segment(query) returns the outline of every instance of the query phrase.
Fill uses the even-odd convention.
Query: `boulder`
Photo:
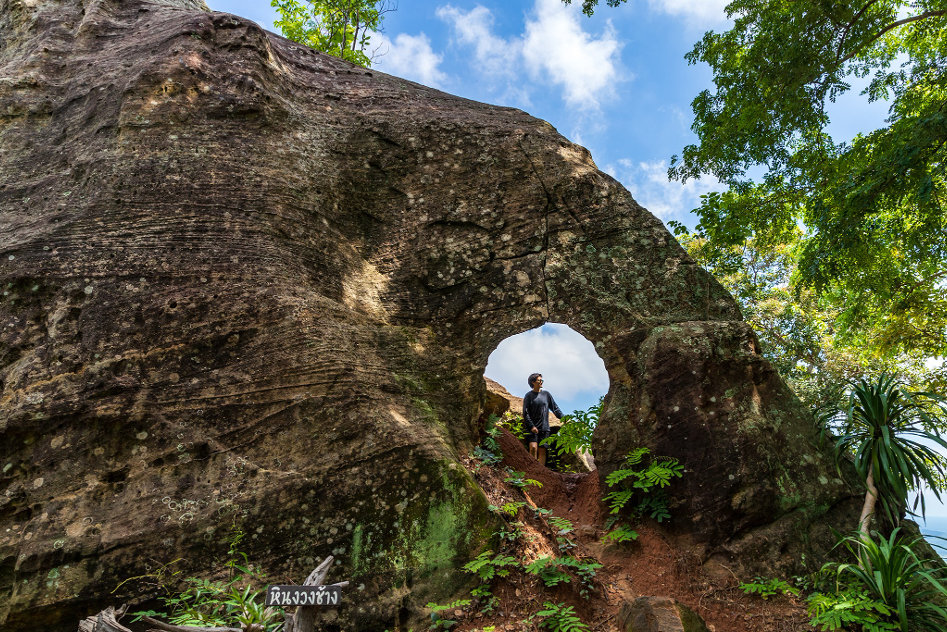
[[[277,36],[240,17],[209,11],[199,0],[0,0],[0,532],[0,626],[7,632],[74,630],[77,620],[127,599],[139,602],[158,594],[154,586],[122,582],[176,560],[182,574],[213,575],[233,542],[275,579],[296,582],[329,554],[338,559],[333,578],[351,581],[351,599],[330,614],[335,628],[365,630],[422,625],[426,603],[457,595],[471,580],[459,567],[489,546],[498,522],[458,458],[476,443],[486,395],[483,373],[489,355],[503,339],[547,322],[566,323],[596,344],[612,380],[595,455],[614,468],[622,449],[642,440],[686,458],[688,490],[706,489],[677,508],[681,531],[704,542],[708,552],[759,564],[758,555],[802,547],[814,516],[829,526],[850,492],[827,474],[835,466],[797,430],[794,398],[762,359],[734,301],[616,181],[597,169],[588,152],[522,111],[477,103],[338,60]],[[795,519],[800,529],[765,532],[773,521]],[[768,546],[754,549],[744,535],[766,532]]]
[[[812,416],[787,387],[771,364],[762,357],[758,340],[749,326],[741,322],[693,322],[666,325],[624,333],[615,343],[623,359],[622,388],[612,388],[604,422],[597,428],[592,445],[603,477],[620,467],[626,453],[639,445],[651,448],[651,454],[676,458],[686,470],[669,488],[671,519],[662,525],[667,533],[699,553],[707,570],[717,569],[723,574],[780,576],[802,571],[803,555],[819,558],[837,543],[832,528],[846,532],[856,527],[864,491],[847,460],[837,466],[829,445],[822,442]]]
[[[623,604],[617,617],[619,628],[622,632],[711,632],[703,620],[691,608],[673,598],[645,596]]]

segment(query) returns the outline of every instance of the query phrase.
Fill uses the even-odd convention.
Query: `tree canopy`
[[[362,66],[370,66],[374,52],[371,48],[371,36],[380,30],[385,14],[394,8],[385,0],[271,0],[271,4],[281,17],[274,23],[286,38]]]
[[[792,2],[784,0],[736,0],[726,8],[735,26],[724,33],[708,32],[687,56],[689,63],[706,62],[712,68],[715,90],[704,90],[693,102],[697,140],[672,161],[669,176],[684,181],[709,174],[728,186],[727,192],[705,195],[699,209],[697,233],[715,247],[730,248],[752,239],[758,244],[794,244],[796,289],[811,288],[840,307],[834,324],[838,332],[887,352],[907,351],[933,355],[947,355],[947,216],[942,208],[947,194],[944,169],[947,137],[947,0],[898,1],[882,0]],[[863,97],[890,102],[890,115],[884,127],[839,143],[827,133],[829,104],[849,89],[852,78],[870,79]]]

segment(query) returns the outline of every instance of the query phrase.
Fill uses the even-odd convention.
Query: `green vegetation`
[[[457,624],[457,621],[441,617],[441,613],[445,611],[450,611],[467,606],[471,603],[469,599],[455,601],[445,605],[440,605],[433,603],[426,604],[427,608],[431,609],[431,614],[432,624],[428,630],[448,630]]]
[[[641,518],[646,515],[661,522],[671,517],[668,508],[669,499],[664,489],[670,485],[673,479],[682,477],[684,468],[677,460],[669,457],[649,457],[650,449],[642,447],[632,450],[626,457],[623,467],[609,474],[606,479],[609,488],[618,488],[606,494],[604,499],[609,505],[617,520],[624,510],[626,517]],[[619,542],[637,539],[637,533],[626,526],[622,526],[606,535],[604,539]]]
[[[375,51],[371,47],[371,35],[380,31],[385,14],[395,9],[385,0],[271,0],[271,4],[281,17],[274,23],[286,38],[362,66],[370,66]]]
[[[774,578],[768,580],[757,576],[752,582],[742,583],[739,587],[745,594],[757,594],[765,600],[774,595],[780,594],[791,594],[795,596],[799,596],[799,591],[793,587],[786,581]]]
[[[912,549],[919,539],[900,535],[900,529],[895,529],[887,539],[881,536],[875,538],[862,533],[843,538],[842,543],[857,563],[830,563],[825,567],[835,570],[840,590],[830,594],[816,593],[809,598],[809,609],[813,625],[823,630],[834,630],[853,624],[861,625],[863,630],[899,630],[903,632],[947,632],[947,610],[935,603],[937,599],[947,598],[947,570],[942,561],[921,560]]]
[[[501,431],[498,422],[498,417],[495,415],[490,415],[487,420],[484,429],[485,435],[480,445],[476,446],[473,451],[472,456],[483,464],[493,467],[499,464],[503,460],[503,455],[498,442],[499,436]]]
[[[596,572],[602,565],[592,561],[580,560],[570,556],[562,557],[543,556],[522,567],[528,573],[536,575],[541,579],[546,587],[552,587],[562,583],[570,583],[572,579],[570,569],[579,577],[581,585],[579,594],[588,599]]]
[[[604,403],[604,396],[598,402],[585,411],[574,411],[569,415],[565,415],[562,420],[563,425],[558,432],[547,439],[545,444],[556,450],[560,456],[569,453],[590,452],[592,436],[601,414]]]
[[[875,383],[861,379],[852,385],[847,405],[843,410],[831,409],[823,413],[823,423],[829,425],[835,421],[838,425],[839,436],[836,444],[837,454],[853,453],[856,469],[868,488],[858,530],[868,535],[870,521],[879,499],[889,525],[897,525],[905,512],[909,490],[916,490],[915,510],[920,502],[921,516],[925,511],[923,485],[927,485],[935,496],[940,499],[939,490],[943,485],[947,459],[924,442],[947,449],[947,442],[940,435],[938,427],[947,419],[947,402],[943,397],[929,393],[914,393],[902,389],[894,377],[882,374]]]
[[[557,545],[560,551],[567,551],[576,547],[576,543],[568,538],[574,531],[574,526],[572,522],[566,519],[555,516],[551,516],[548,520],[549,525],[555,530]]]
[[[562,603],[555,604],[548,601],[544,603],[544,609],[538,612],[527,620],[527,624],[537,617],[543,617],[543,620],[539,622],[539,626],[544,629],[554,632],[582,632],[589,629],[575,614],[573,608]]]
[[[507,472],[508,476],[504,481],[522,489],[527,486],[535,486],[541,488],[543,484],[533,479],[526,479],[524,472],[515,471],[508,467],[504,469]]]
[[[723,33],[708,32],[687,56],[689,63],[707,62],[713,73],[715,89],[702,92],[693,103],[698,144],[687,147],[672,163],[669,176],[683,181],[710,174],[729,188],[703,197],[697,233],[719,249],[743,245],[752,238],[759,248],[781,243],[793,246],[797,288],[812,288],[820,298],[839,310],[834,324],[840,338],[862,341],[876,351],[942,356],[947,349],[947,300],[940,286],[947,275],[947,217],[942,208],[947,186],[943,173],[947,116],[943,111],[947,47],[941,34],[947,22],[947,7],[942,0],[801,3],[736,0],[727,7],[734,27]],[[851,88],[850,78],[872,78],[862,94],[866,100],[891,100],[890,115],[883,128],[839,144],[827,134],[829,104]],[[757,170],[765,172],[760,179],[748,176]]]
[[[274,632],[282,627],[283,619],[282,608],[263,606],[266,577],[258,568],[251,565],[246,554],[236,549],[244,536],[242,531],[236,530],[230,539],[228,561],[224,564],[229,576],[226,581],[213,581],[191,577],[183,580],[184,590],[178,590],[178,573],[169,570],[170,566],[163,566],[156,574],[131,579],[149,579],[165,593],[158,597],[165,607],[164,611],[138,611],[134,622],[145,616],[159,617],[179,626],[226,626],[248,629],[252,626],[261,632]]]
[[[524,428],[522,416],[511,411],[506,411],[497,423],[501,426],[509,430],[518,440],[522,441],[527,437],[528,431]]]

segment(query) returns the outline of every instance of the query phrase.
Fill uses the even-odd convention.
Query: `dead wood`
[[[147,616],[141,618],[147,623],[164,632],[244,632],[244,628],[220,627],[209,627],[181,626],[165,623]]]
[[[295,616],[286,615],[285,632],[314,632],[316,615],[318,611],[316,606],[301,606],[297,608]],[[330,555],[315,569],[311,572],[302,585],[315,586],[322,585],[334,561],[334,557]],[[346,581],[342,581],[331,586],[346,587],[350,583]]]
[[[78,632],[132,632],[128,629],[117,622],[125,613],[127,606],[123,605],[117,610],[110,606],[95,616],[91,616],[80,622],[78,628]]]

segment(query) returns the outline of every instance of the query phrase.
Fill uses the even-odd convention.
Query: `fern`
[[[496,576],[503,577],[507,576],[511,570],[504,567],[511,566],[516,566],[517,563],[515,558],[500,554],[491,559],[493,552],[488,550],[481,553],[478,557],[464,565],[464,570],[478,576],[484,582],[488,582]]]
[[[640,447],[628,453],[623,467],[608,475],[605,480],[610,488],[618,486],[620,488],[606,494],[605,499],[609,504],[612,514],[617,514],[628,505],[633,498],[638,498],[638,502],[631,512],[639,517],[647,515],[661,522],[671,517],[668,508],[669,500],[663,489],[669,486],[674,478],[682,478],[684,468],[677,460],[670,457],[653,457],[648,464],[644,465],[645,457],[651,453],[648,448]]]
[[[545,617],[539,624],[541,628],[554,632],[583,632],[589,630],[588,626],[585,624],[575,615],[574,610],[571,606],[567,606],[563,603],[555,604],[551,602],[544,602],[544,609],[538,612],[533,616]]]
[[[604,536],[601,542],[606,543],[610,541],[619,543],[636,540],[638,537],[638,533],[627,526],[621,525]]]
[[[524,570],[531,574],[538,575],[543,582],[545,586],[550,587],[555,586],[561,583],[571,583],[571,577],[569,573],[560,569],[556,559],[549,556],[544,556],[525,566]]]
[[[780,593],[785,594],[799,595],[799,591],[791,586],[788,582],[775,578],[767,580],[761,577],[756,577],[753,582],[742,583],[739,587],[746,594],[756,594],[765,600],[772,596]]]
[[[827,594],[815,593],[809,597],[808,613],[812,616],[810,624],[824,632],[842,629],[848,629],[853,625],[861,626],[862,632],[883,632],[891,630],[900,630],[900,624],[883,620],[893,615],[893,610],[881,602],[872,600],[864,590],[852,589],[844,592]]]

